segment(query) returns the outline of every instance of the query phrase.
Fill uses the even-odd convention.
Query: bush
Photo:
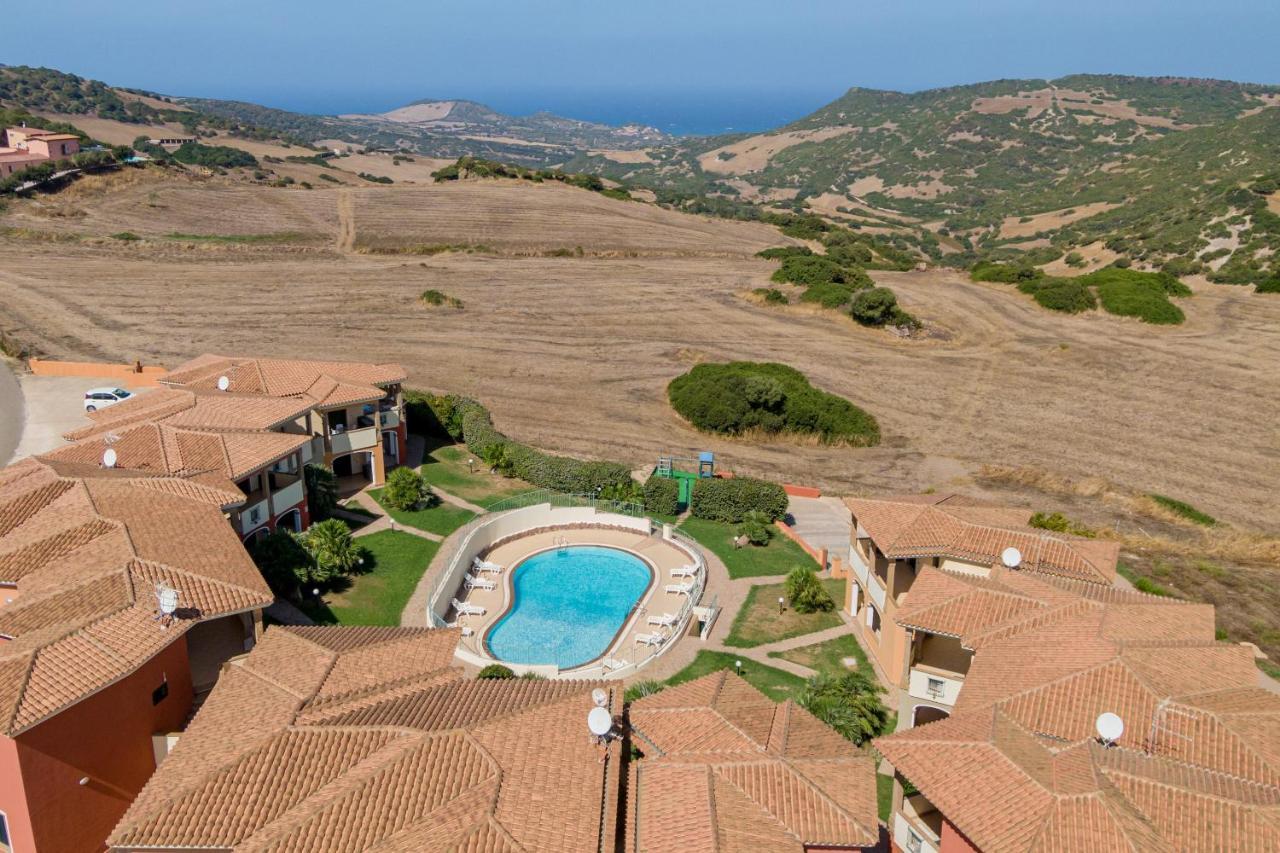
[[[767,481],[746,477],[725,478],[704,478],[696,480],[692,490],[690,510],[695,517],[734,524],[740,523],[750,512],[760,512],[771,521],[781,518],[786,513],[788,498],[782,486]]]
[[[819,675],[809,679],[798,701],[800,705],[855,744],[861,744],[883,733],[889,726],[889,713],[879,698],[884,689],[859,669],[839,676]]]
[[[1280,293],[1280,276],[1276,276],[1265,280],[1255,285],[1255,293]]]
[[[304,466],[304,484],[306,490],[309,516],[313,522],[327,519],[337,505],[337,488],[336,477],[331,469],[319,464],[310,463]]]
[[[734,435],[750,430],[818,435],[825,443],[844,443],[860,446],[873,446],[880,441],[879,427],[874,417],[845,399],[814,388],[800,372],[788,366],[774,363],[732,362],[725,364],[701,364],[673,380],[668,387],[668,396],[673,409],[697,428],[711,432]]]
[[[750,543],[757,546],[766,546],[773,536],[773,528],[770,519],[764,514],[758,511],[752,511],[746,513],[736,530],[736,535],[745,536]]]
[[[775,288],[762,288],[753,289],[753,293],[760,298],[767,304],[790,304],[787,296],[781,291]]]
[[[1110,313],[1121,316],[1132,316],[1152,324],[1180,324],[1186,319],[1182,310],[1170,302],[1166,293],[1157,283],[1132,280],[1108,279],[1097,286],[1098,296],[1103,308]]]
[[[802,567],[796,567],[789,572],[785,580],[785,591],[792,608],[800,613],[830,612],[835,609],[835,603],[817,576],[812,570]]]
[[[676,516],[679,511],[679,484],[674,478],[651,476],[644,485],[643,498],[646,511],[652,514],[667,516]]]
[[[783,258],[781,267],[772,274],[771,281],[789,283],[805,286],[846,282],[846,270],[842,265],[825,257],[811,254],[809,255],[792,255]]]
[[[1015,283],[1043,278],[1044,274],[1039,268],[1025,264],[1010,264],[991,262],[980,262],[972,267],[970,271],[970,278],[974,281],[1006,283]]]
[[[839,308],[849,303],[853,299],[854,291],[848,284],[831,282],[815,284],[808,287],[803,293],[800,298],[802,302],[815,302],[826,308]]]
[[[1067,278],[1043,278],[1019,283],[1017,288],[1022,292],[1032,295],[1036,302],[1047,309],[1069,313],[1076,313],[1097,308],[1097,301],[1092,291],[1077,279]]]
[[[1063,262],[1068,266],[1075,268],[1081,268],[1085,266],[1085,258],[1078,252],[1073,251],[1066,254]]]
[[[338,519],[326,519],[311,526],[299,539],[302,546],[312,558],[313,564],[308,569],[309,581],[326,582],[352,571],[360,560],[359,550],[355,544],[349,527]]]
[[[1214,526],[1218,523],[1215,518],[1199,510],[1187,503],[1164,495],[1155,494],[1149,496],[1159,505],[1197,524],[1205,526]]]
[[[509,667],[496,663],[485,666],[477,673],[476,678],[485,680],[494,679],[510,679],[515,678],[515,673]]]
[[[437,307],[446,306],[457,309],[461,309],[463,305],[462,301],[435,289],[428,289],[421,294],[420,301],[425,305],[433,307]]]
[[[298,589],[299,585],[307,581],[312,564],[312,560],[295,535],[284,530],[278,530],[255,540],[249,547],[249,553],[270,588],[279,595],[290,596]]]
[[[403,466],[393,470],[387,478],[382,498],[387,505],[396,510],[410,510],[426,502],[429,498],[434,497],[423,478],[416,470]]]
[[[195,142],[185,142],[172,153],[171,157],[181,163],[200,165],[212,168],[254,167],[258,165],[257,159],[251,154],[240,149],[218,145],[210,146]]]
[[[810,248],[802,246],[786,246],[784,247],[774,247],[763,250],[757,253],[757,257],[772,260],[778,260],[791,257],[808,256],[815,255]]]
[[[895,294],[887,288],[876,287],[858,293],[854,298],[849,312],[853,319],[863,325],[872,326],[882,326],[886,325],[915,327],[919,326],[919,321],[897,305]]]
[[[1029,526],[1042,529],[1088,538],[1096,538],[1096,532],[1085,526],[1072,521],[1059,511],[1049,514],[1037,512],[1030,517]]]

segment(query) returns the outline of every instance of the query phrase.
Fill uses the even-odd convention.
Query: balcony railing
[[[379,412],[379,423],[381,428],[386,429],[391,429],[397,427],[400,422],[400,414],[396,409]]]
[[[870,573],[867,565],[856,547],[851,546],[849,550],[849,562],[857,579],[864,588],[868,588],[868,578]]]
[[[376,445],[378,440],[378,429],[374,427],[366,427],[352,430],[331,433],[328,438],[329,452],[335,455],[370,448]]]
[[[870,572],[868,577],[867,592],[882,614],[884,612],[886,596],[885,588],[880,578],[874,572]]]
[[[273,492],[271,498],[272,512],[275,516],[301,503],[304,497],[304,488],[302,479],[295,477],[292,482]]]

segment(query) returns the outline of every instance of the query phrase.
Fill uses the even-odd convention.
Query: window
[[[907,853],[921,853],[923,841],[922,837],[917,834],[912,830],[908,829],[908,838],[906,846]]]
[[[941,699],[945,694],[945,683],[942,679],[932,678],[928,678],[926,692],[930,699]]]
[[[169,694],[169,686],[166,678],[152,693],[152,699],[153,705],[159,705]]]

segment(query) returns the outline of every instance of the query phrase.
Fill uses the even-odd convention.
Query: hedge
[[[406,399],[410,401],[410,417],[422,416],[455,440],[463,440],[471,452],[497,469],[537,486],[567,493],[589,494],[613,486],[621,487],[633,483],[628,465],[619,462],[583,460],[549,454],[511,440],[494,427],[488,410],[474,399],[453,395],[434,395],[418,391],[405,390]]]
[[[788,504],[788,498],[782,486],[763,480],[746,477],[729,478],[704,478],[694,481],[690,508],[692,515],[700,518],[734,524],[741,522],[747,513],[754,511],[762,512],[772,521],[784,517]]]
[[[674,478],[651,476],[644,485],[644,500],[646,511],[652,514],[667,516],[676,516],[679,511],[679,484]]]

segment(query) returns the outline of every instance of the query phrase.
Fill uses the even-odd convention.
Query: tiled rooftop
[[[169,388],[184,388],[195,391],[223,391],[232,394],[296,398],[305,400],[317,408],[376,401],[383,396],[382,386],[404,381],[406,377],[403,368],[395,364],[292,360],[261,358],[240,358],[207,354],[185,362],[158,380]],[[219,381],[224,376],[228,387],[219,390]]]

